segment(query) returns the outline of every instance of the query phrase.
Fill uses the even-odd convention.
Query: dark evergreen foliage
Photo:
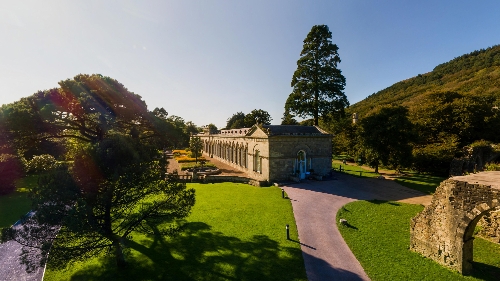
[[[293,76],[291,84],[293,88],[292,92],[287,99],[284,110],[294,113],[303,118],[313,117],[314,125],[318,125],[320,117],[325,118],[343,116],[345,107],[350,105],[343,91],[346,83],[345,78],[337,67],[340,62],[337,45],[332,43],[332,35],[327,25],[314,25],[304,41],[303,49],[297,62],[297,68]]]

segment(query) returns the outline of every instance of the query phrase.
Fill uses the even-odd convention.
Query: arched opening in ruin
[[[486,215],[500,206],[500,172],[485,172],[463,176],[457,176],[444,181],[439,186],[433,196],[432,202],[420,213],[412,219],[410,243],[410,249],[436,261],[441,264],[466,275],[472,274],[474,247],[474,233],[479,221]]]
[[[490,213],[497,208],[490,208],[482,212],[473,219],[470,222],[466,227],[464,231],[463,237],[462,256],[463,264],[462,266],[463,270],[463,274],[471,274],[473,270],[474,254],[474,240],[476,239],[477,229],[479,223],[484,216]]]

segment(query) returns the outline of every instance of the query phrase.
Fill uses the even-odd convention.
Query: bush
[[[487,171],[500,171],[500,164],[498,163],[488,163],[490,164],[486,164],[484,168]]]
[[[51,155],[47,154],[43,154],[45,155],[40,155],[34,156],[31,160],[27,162],[27,172],[30,173],[41,173],[49,171],[57,167],[57,162],[55,158]]]
[[[431,144],[421,148],[414,148],[413,153],[413,169],[419,172],[423,172],[428,173],[435,175],[443,175],[445,176],[449,174],[450,164],[454,157],[456,150],[452,146],[451,148],[443,145],[439,145]]]
[[[23,167],[21,159],[18,156],[10,154],[0,154],[0,195],[6,194],[10,193],[14,191],[16,187],[15,182],[23,176]]]

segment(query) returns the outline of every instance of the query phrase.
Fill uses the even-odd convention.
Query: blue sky
[[[43,0],[45,1],[13,1],[0,2],[0,104],[10,103],[41,90],[57,87],[57,81],[71,78],[80,73],[90,74],[97,73],[117,79],[130,90],[142,96],[150,108],[163,107],[172,115],[177,115],[200,126],[214,123],[220,128],[225,126],[226,120],[238,111],[247,113],[254,109],[263,109],[270,113],[274,124],[279,124],[284,110],[284,103],[291,91],[290,83],[305,37],[314,24],[327,24],[333,35],[332,41],[338,45],[341,62],[339,66],[347,81],[345,92],[351,105],[399,81],[430,71],[437,65],[466,53],[500,43],[500,1],[383,1],[363,0],[298,1],[289,0],[247,1],[145,1]]]

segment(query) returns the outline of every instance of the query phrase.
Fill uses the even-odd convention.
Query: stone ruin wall
[[[473,235],[474,227],[482,216],[490,210],[499,206],[500,190],[484,184],[473,184],[463,181],[448,179],[437,188],[431,204],[411,220],[410,249],[432,259],[441,264],[466,275],[471,273],[473,256]]]
[[[484,170],[486,164],[498,158],[500,155],[498,152],[499,148],[498,145],[494,145],[490,146],[483,146],[469,147],[467,146],[462,149],[463,156],[459,158],[454,158],[450,164],[449,176],[460,176],[467,173],[473,173]]]
[[[497,209],[487,213],[481,218],[478,224],[480,226],[480,230],[476,235],[484,238],[496,243],[500,243],[500,207]]]

